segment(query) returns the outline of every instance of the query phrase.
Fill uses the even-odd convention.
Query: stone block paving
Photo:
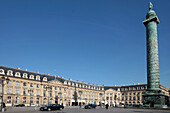
[[[48,111],[39,111],[39,108],[35,109],[35,107],[15,107],[11,108],[7,108],[7,111],[4,113],[170,113],[170,111],[166,110],[154,110],[138,109],[132,109],[116,108],[111,108],[111,107],[107,110],[104,108],[89,109],[79,108],[66,108],[62,110]]]

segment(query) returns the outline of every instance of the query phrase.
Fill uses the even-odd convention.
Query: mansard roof
[[[30,75],[34,75],[34,81],[37,75],[41,76],[40,77],[40,80],[44,79],[43,78],[43,77],[47,77],[47,82],[50,81],[57,79],[59,81],[63,83],[66,82],[68,83],[69,81],[72,85],[72,83],[82,85],[93,87],[95,86],[96,88],[100,88],[104,86],[99,86],[87,83],[76,81],[71,80],[59,77],[52,76],[50,75],[37,73],[33,72],[20,69],[9,67],[4,66],[0,66],[0,69],[3,69],[5,73],[5,75],[7,75],[7,71],[9,70],[13,71],[13,75],[14,77],[16,72],[22,73],[21,74],[21,79],[23,75],[23,73],[27,73],[28,75],[28,79]],[[69,84],[64,84],[67,85]]]

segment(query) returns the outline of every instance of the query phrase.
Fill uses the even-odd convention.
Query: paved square
[[[29,108],[31,107],[25,107],[21,108],[8,108],[6,112],[7,113],[170,113],[170,111],[166,110],[153,110],[137,109],[132,109],[116,108],[110,108],[107,110],[104,108],[89,109],[77,108],[66,108],[62,110],[48,111],[39,111],[39,109],[35,110],[35,108],[33,107]]]

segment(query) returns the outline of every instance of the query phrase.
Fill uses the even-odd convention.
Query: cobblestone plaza
[[[62,110],[52,111],[39,111],[38,109],[36,110],[35,111],[34,107],[27,107],[23,108],[8,108],[6,112],[7,113],[24,113],[22,112],[27,113],[88,113],[86,112],[91,113],[169,113],[170,111],[166,110],[154,110],[138,109],[128,109],[120,108],[116,108],[110,107],[107,111],[105,108],[101,108],[99,107],[95,109],[86,109],[80,108],[82,109],[78,108],[66,108]]]

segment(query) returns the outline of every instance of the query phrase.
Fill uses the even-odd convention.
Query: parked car
[[[35,107],[36,105],[35,104],[31,104],[31,107]]]
[[[86,109],[96,108],[96,104],[89,104],[85,106],[85,110]]]
[[[59,104],[48,104],[50,105],[40,107],[40,111],[49,110],[47,111],[55,110],[59,110],[64,109],[64,106]]]
[[[25,107],[25,104],[19,104],[17,105],[13,105],[16,107]]]

